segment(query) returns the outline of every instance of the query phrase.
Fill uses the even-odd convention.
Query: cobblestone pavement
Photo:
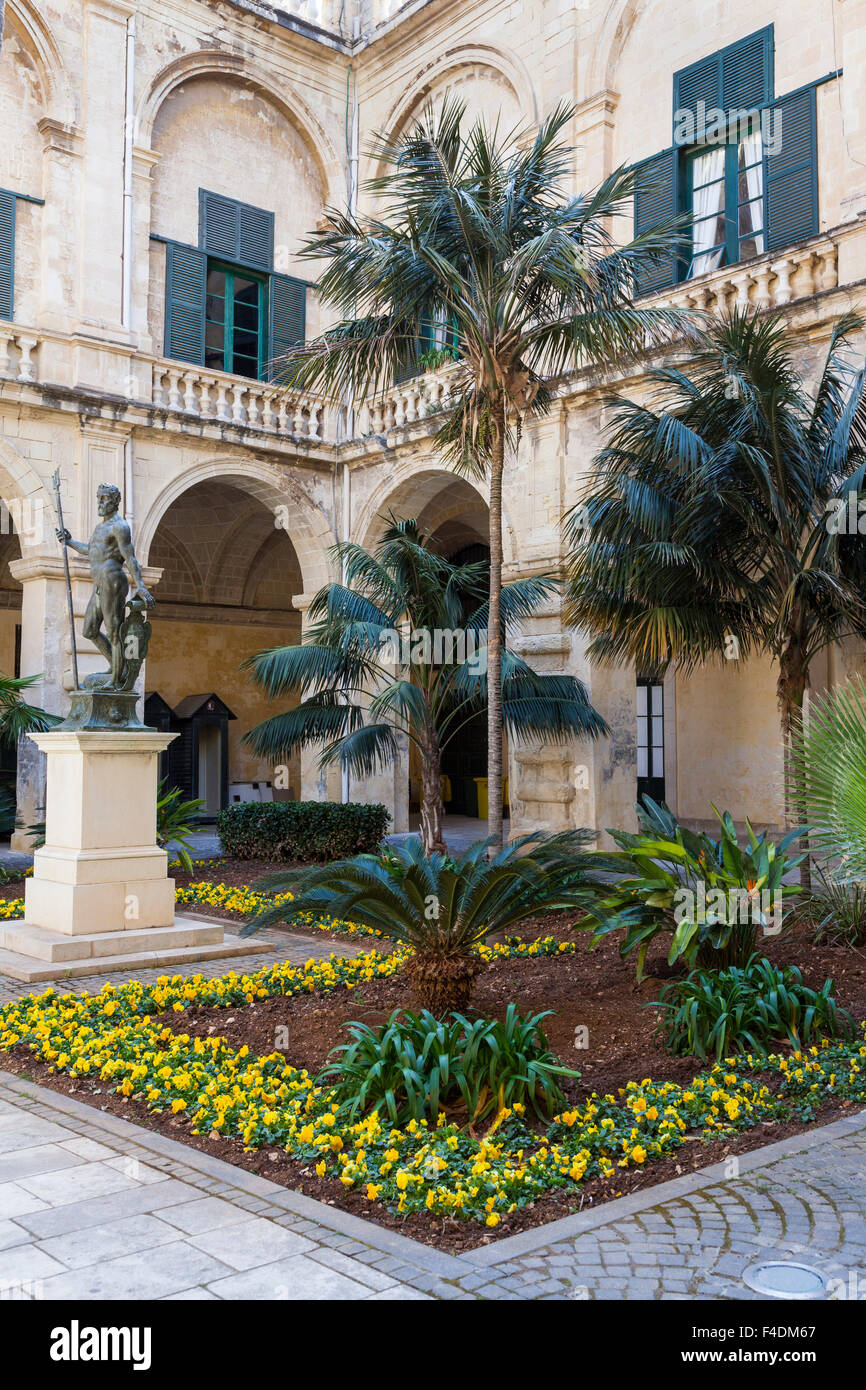
[[[746,1267],[764,1255],[805,1260],[863,1296],[866,1291],[866,1221],[864,1215],[866,1116],[855,1117],[742,1158],[739,1178],[706,1171],[456,1257],[439,1252],[72,1099],[0,1071],[0,1298],[83,1299],[329,1299],[350,1300],[457,1299],[755,1299],[740,1277]]]

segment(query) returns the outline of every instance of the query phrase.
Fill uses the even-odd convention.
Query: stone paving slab
[[[238,973],[251,974],[265,967],[288,961],[295,965],[302,965],[311,959],[327,958],[332,953],[344,956],[357,956],[370,948],[370,942],[360,943],[342,935],[322,933],[320,939],[275,929],[262,930],[259,936],[265,948],[260,953],[246,954],[234,959],[217,957],[201,960],[193,968],[167,965],[152,969],[132,969],[96,972],[82,980],[64,978],[60,970],[53,976],[30,985],[3,973],[0,966],[0,1005],[31,993],[40,994],[53,987],[62,992],[81,992],[98,993],[105,984],[120,985],[134,978],[146,984],[153,984],[160,976],[179,974],[200,975],[204,978],[214,978],[234,970]],[[224,920],[196,914],[195,921],[218,923],[228,929],[233,925]]]
[[[52,1139],[37,1147],[69,1156],[82,1146],[79,1163],[0,1182],[0,1290],[46,1299],[144,1298],[370,1301],[416,1299],[542,1300],[757,1299],[741,1280],[744,1269],[761,1257],[804,1259],[841,1283],[866,1293],[866,1112],[739,1157],[737,1169],[707,1169],[458,1256],[441,1252],[82,1103],[0,1071],[0,1118],[21,1117],[21,1127],[50,1124]]]

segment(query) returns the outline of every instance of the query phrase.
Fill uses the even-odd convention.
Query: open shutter
[[[722,99],[722,75],[721,52],[717,53],[675,73],[673,80],[673,107],[674,143],[690,144],[702,138],[707,111],[720,108]]]
[[[269,271],[273,265],[274,212],[251,206],[204,189],[199,189],[199,244],[209,255],[242,266]]]
[[[267,376],[272,379],[275,374],[272,363],[294,345],[305,340],[306,332],[306,284],[302,281],[285,275],[272,275],[270,282],[270,317]]]
[[[6,191],[0,191],[0,320],[12,320],[14,303],[14,251],[16,199],[14,194]]]
[[[663,224],[670,223],[677,213],[677,151],[671,148],[643,162],[635,168],[634,219],[634,232],[635,238]],[[637,275],[636,293],[642,296],[676,284],[678,256],[675,249],[640,269]]]
[[[207,256],[202,250],[174,243],[168,243],[166,249],[166,307],[165,354],[170,358],[190,363],[203,364],[204,356]]]
[[[722,50],[722,106],[728,113],[739,110],[752,111],[770,101],[773,95],[773,26],[768,27]]]
[[[777,251],[816,235],[818,230],[817,159],[816,124],[816,88],[812,86],[780,99],[767,109],[769,139],[765,143],[764,169],[765,185],[765,215],[767,251]]]
[[[675,73],[673,84],[674,143],[681,145],[699,143],[703,137],[708,114],[722,109],[728,116],[737,111],[753,111],[773,98],[773,26],[771,25]]]

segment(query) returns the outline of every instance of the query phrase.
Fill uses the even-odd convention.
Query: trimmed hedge
[[[382,804],[351,804],[287,801],[283,802],[248,802],[235,804],[219,812],[217,824],[223,854],[231,858],[323,862],[378,851],[391,819],[389,812]]]

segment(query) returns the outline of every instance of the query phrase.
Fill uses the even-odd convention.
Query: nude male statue
[[[119,490],[112,485],[101,484],[96,492],[100,519],[88,543],[73,540],[66,528],[56,530],[57,539],[89,559],[94,589],[84,616],[83,635],[94,643],[109,663],[110,671],[99,678],[88,678],[86,684],[98,684],[104,688],[121,689],[126,659],[130,654],[125,652],[121,630],[126,618],[126,602],[130,587],[123,567],[129,571],[134,584],[133,597],[141,600],[147,608],[154,606],[155,601],[144,585],[140,566],[135,554],[129,525],[118,513],[121,498]]]

